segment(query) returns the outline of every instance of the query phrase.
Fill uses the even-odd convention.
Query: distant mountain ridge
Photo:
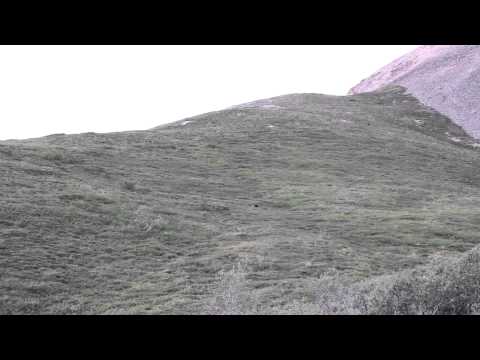
[[[355,94],[377,90],[387,85],[394,84],[403,86],[413,95],[426,105],[431,107],[450,118],[465,129],[467,133],[476,138],[480,138],[480,45],[426,45],[418,48],[387,65],[370,77],[362,81],[351,89],[349,94]]]

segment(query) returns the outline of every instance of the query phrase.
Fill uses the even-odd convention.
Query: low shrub
[[[323,315],[344,314],[415,315],[464,315],[480,313],[480,246],[458,257],[442,258],[434,258],[430,264],[390,275],[379,276],[359,282],[355,282],[335,271],[327,273],[316,279],[311,279],[308,286],[314,300],[310,301],[295,300],[285,305],[272,308],[262,308],[252,292],[246,288],[246,267],[238,266],[226,272],[220,272],[213,305],[207,309],[207,313],[222,314],[246,314],[250,313],[291,314],[318,314]]]
[[[134,221],[140,228],[144,232],[148,233],[155,229],[159,230],[163,230],[167,228],[169,224],[169,220],[157,214],[153,213],[149,207],[142,205],[135,212]]]
[[[205,311],[207,314],[226,315],[245,315],[258,313],[259,304],[257,299],[252,292],[250,292],[247,286],[247,265],[243,262],[239,262],[228,271],[222,270],[217,274],[217,280],[213,288],[213,296],[208,300]]]
[[[48,149],[50,150],[45,150],[41,155],[42,158],[46,160],[53,161],[63,161],[64,159],[64,155],[60,152],[56,150],[54,150]]]

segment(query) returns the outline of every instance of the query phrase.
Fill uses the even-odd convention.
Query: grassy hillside
[[[309,295],[311,282],[331,270],[358,281],[426,264],[432,254],[460,254],[480,243],[480,151],[466,134],[449,119],[424,106],[397,86],[380,92],[341,97],[307,94],[288,95],[194,117],[146,131],[101,134],[53,135],[37,139],[0,142],[0,313],[204,313],[216,293],[220,274],[240,262],[248,271],[243,287],[261,306],[282,306]]]

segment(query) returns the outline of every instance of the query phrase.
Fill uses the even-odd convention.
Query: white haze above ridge
[[[345,96],[350,88],[386,64],[414,49],[416,45],[372,46],[357,45],[347,46],[256,46],[0,46],[0,140],[43,136],[55,133],[107,132],[148,129],[166,123],[252,101],[292,93],[319,93]]]

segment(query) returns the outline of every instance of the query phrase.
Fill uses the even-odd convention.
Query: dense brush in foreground
[[[255,292],[245,292],[248,275],[248,269],[241,263],[228,272],[222,274],[211,302],[206,307],[204,312],[211,314],[313,314],[330,315],[334,314],[357,315],[377,314],[410,315],[459,315],[480,314],[480,246],[459,257],[433,257],[431,264],[390,275],[385,275],[362,281],[355,282],[336,273],[326,274],[315,280],[311,280],[310,286],[312,300],[296,300],[283,306],[271,307],[262,307]]]

